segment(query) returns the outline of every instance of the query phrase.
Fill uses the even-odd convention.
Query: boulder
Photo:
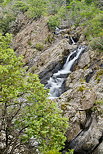
[[[80,59],[78,63],[79,68],[83,68],[89,64],[90,62],[90,57],[89,52],[86,52],[82,54]]]

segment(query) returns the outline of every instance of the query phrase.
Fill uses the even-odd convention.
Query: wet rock
[[[35,59],[33,63],[34,63],[34,66],[37,66],[34,72],[35,73],[39,74],[40,76],[41,81],[42,79],[42,83],[46,83],[48,81],[46,80],[50,78],[50,76],[51,76],[59,70],[60,70],[64,63],[64,58],[65,60],[70,52],[70,50],[76,47],[76,45],[70,45],[67,40],[68,39],[63,39],[61,40],[48,49],[44,51],[41,55],[39,55],[37,59]],[[32,67],[31,69],[28,71],[32,71]]]

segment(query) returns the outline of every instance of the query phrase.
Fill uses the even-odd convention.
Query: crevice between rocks
[[[93,146],[93,147],[91,146],[87,148],[86,146],[85,148],[86,141],[87,143],[90,139],[93,129],[94,128],[97,121],[96,115],[90,110],[87,110],[86,113],[86,121],[84,127],[81,127],[82,130],[76,135],[78,136],[75,136],[73,140],[69,141],[66,141],[65,143],[65,147],[62,151],[61,150],[62,154],[66,154],[67,151],[68,153],[68,149],[74,149],[74,154],[93,154],[93,153],[98,147],[102,142],[103,140],[103,132],[102,134],[98,139],[98,144]]]

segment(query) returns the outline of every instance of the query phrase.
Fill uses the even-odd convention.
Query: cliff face
[[[94,51],[89,47],[88,47],[87,51],[82,54],[80,58],[72,68],[73,72],[68,76],[65,82],[64,89],[64,93],[58,98],[53,101],[58,103],[59,107],[63,110],[63,114],[69,119],[69,123],[70,127],[69,127],[66,135],[67,137],[67,142],[65,148],[63,151],[64,153],[69,148],[75,149],[75,153],[82,154],[102,154],[103,152],[103,92],[103,53],[98,52]],[[78,27],[79,28],[71,28],[67,27],[59,31],[58,35],[52,34],[54,33],[49,32],[47,25],[46,18],[42,18],[37,21],[28,21],[23,15],[18,17],[11,30],[15,35],[13,42],[13,46],[16,52],[24,56],[24,61],[28,71],[35,73],[40,75],[41,83],[46,84],[49,78],[55,73],[62,68],[63,64],[64,64],[69,53],[80,45],[84,45],[88,46],[88,45],[82,32],[82,28]],[[76,43],[71,42],[71,36]],[[15,27],[17,28],[15,33]],[[17,23],[18,27],[15,25]]]

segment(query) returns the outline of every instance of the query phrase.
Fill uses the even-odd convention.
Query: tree
[[[14,49],[11,49],[9,43],[10,45],[11,35],[6,33],[6,37],[0,34],[0,106],[1,104],[0,111],[0,118],[1,120],[0,125],[2,132],[1,130],[1,135],[5,136],[3,140],[4,145],[1,150],[2,154],[12,153],[23,145],[27,143],[31,143],[29,142],[31,138],[36,142],[38,143],[38,148],[41,152],[48,151],[52,149],[55,149],[60,150],[64,144],[65,138],[64,134],[66,130],[67,126],[67,120],[61,116],[61,112],[60,110],[54,102],[47,99],[48,97],[48,92],[40,82],[38,76],[34,74],[28,73],[27,74],[24,68],[23,69],[22,57],[17,57],[13,50]],[[34,147],[35,149],[35,144]]]
[[[27,0],[28,8],[28,9],[27,13],[26,13],[28,17],[36,19],[42,16],[46,11],[46,2],[47,4],[46,0]]]

